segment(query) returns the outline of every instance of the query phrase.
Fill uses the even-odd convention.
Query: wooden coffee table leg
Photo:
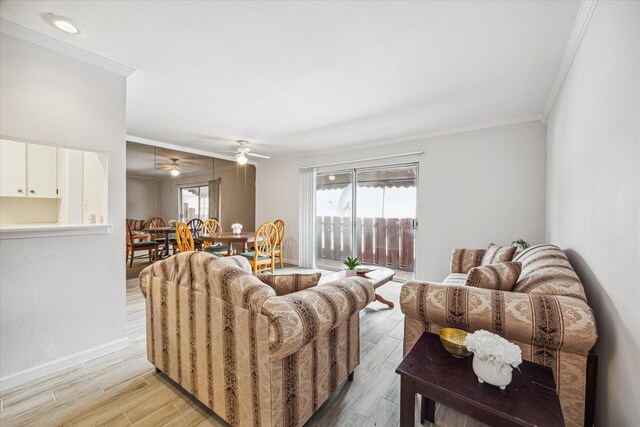
[[[378,294],[376,292],[375,296],[375,300],[387,305],[391,308],[394,308],[394,303],[391,302],[387,300]]]
[[[401,375],[400,406],[400,427],[414,427],[415,419],[415,395],[413,382],[409,379]]]
[[[423,425],[425,420],[434,423],[435,413],[435,401],[434,401],[423,396],[421,396],[421,422]]]

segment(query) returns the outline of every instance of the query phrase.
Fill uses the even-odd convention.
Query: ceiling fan
[[[235,151],[230,150],[222,151],[224,152],[231,153],[235,154],[235,158],[238,164],[246,164],[248,160],[247,156],[251,156],[261,158],[268,159],[272,158],[270,156],[258,154],[250,151],[252,150],[246,146],[250,143],[244,140],[238,140],[234,142],[240,145]]]
[[[172,162],[171,164],[163,163],[156,163],[156,165],[159,169],[168,170],[169,170],[171,175],[174,176],[179,176],[181,172],[181,171],[188,172],[188,169],[185,169],[177,163],[181,160],[174,158],[170,158],[168,159]]]

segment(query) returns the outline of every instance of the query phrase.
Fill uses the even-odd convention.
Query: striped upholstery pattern
[[[515,246],[501,246],[493,244],[490,244],[483,257],[480,265],[488,265],[503,262],[507,262],[512,260],[517,249]]]
[[[408,352],[423,332],[428,331],[437,333],[442,327],[454,327],[470,331],[485,329],[498,334],[515,343],[521,348],[524,359],[551,367],[554,373],[566,425],[571,427],[584,426],[587,354],[597,340],[597,334],[594,315],[584,299],[560,294],[510,292],[447,284],[409,281],[403,285],[400,298],[401,308],[405,316],[404,353]],[[544,262],[533,258],[553,259],[557,262],[559,258],[543,258],[562,251],[551,245],[545,245],[530,248],[515,259],[522,264],[521,280]],[[547,277],[556,271],[555,263],[546,269],[534,270],[539,277]],[[549,280],[543,289],[552,290],[553,283]]]
[[[451,256],[451,260],[450,273],[457,273],[464,274],[468,273],[471,268],[481,265],[482,260],[486,250],[484,249],[453,249]]]
[[[218,258],[204,252],[184,252],[149,266],[140,273],[140,286],[146,300],[147,318],[147,356],[149,361],[233,426],[301,426],[359,363],[359,311],[374,298],[373,286],[365,279],[351,278],[326,284],[288,296],[276,296],[274,289],[254,277],[247,261],[241,257]]]
[[[285,295],[303,290],[317,285],[321,277],[321,273],[304,274],[284,274],[258,273],[257,278],[274,289],[277,295]]]
[[[467,280],[467,274],[459,273],[451,273],[444,279],[442,283],[444,284],[459,285],[465,285]]]
[[[144,220],[128,219],[126,219],[127,224],[128,224],[132,234],[141,234],[143,233],[142,229],[144,228],[145,222]]]
[[[484,266],[475,267],[469,271],[466,281],[466,285],[476,287],[487,289],[492,289],[506,291],[512,291],[518,280],[521,270],[521,264],[518,262],[506,262],[504,263],[492,264]]]
[[[522,272],[514,290],[516,292],[552,295],[563,295],[581,299],[586,302],[586,298],[582,284],[563,251],[555,245],[544,244],[530,247],[518,254],[514,260],[522,264]]]

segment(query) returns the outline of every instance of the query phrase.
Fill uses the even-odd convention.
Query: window
[[[200,185],[180,188],[179,213],[180,220],[186,222],[196,218],[203,220],[209,218],[209,185]]]

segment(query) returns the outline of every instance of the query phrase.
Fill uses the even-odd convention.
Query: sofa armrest
[[[450,273],[468,273],[473,268],[479,266],[486,251],[486,249],[453,249],[451,256]]]
[[[297,351],[305,345],[355,315],[373,300],[375,295],[373,285],[366,279],[355,277],[350,277],[314,287],[287,295],[267,298],[262,306],[262,314],[268,316],[270,321],[269,336],[271,357],[282,358]]]
[[[593,346],[597,338],[594,315],[590,307],[583,301],[572,297],[499,291],[465,286],[454,286],[437,283],[409,281],[402,287],[400,299],[402,311],[407,317],[442,327],[454,327],[470,331],[484,329],[498,334],[512,341],[541,348],[565,351],[577,354],[586,355]]]

